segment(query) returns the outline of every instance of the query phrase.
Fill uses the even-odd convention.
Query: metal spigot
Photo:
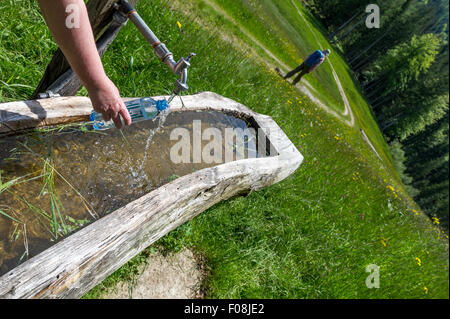
[[[190,60],[196,53],[190,53],[186,58],[182,58],[177,62],[173,59],[173,55],[167,48],[164,43],[161,42],[147,25],[137,12],[135,8],[126,0],[122,0],[114,7],[118,10],[132,21],[145,38],[150,44],[154,50],[155,54],[160,58],[163,63],[167,64],[174,73],[175,74],[180,76],[180,79],[175,82],[175,89],[173,90],[173,94],[177,95],[182,91],[188,91],[187,78],[187,70],[190,65]]]
[[[180,75],[180,79],[175,82],[175,88],[173,92],[173,93],[177,95],[182,91],[187,91],[188,89],[187,81],[188,73],[187,75],[187,70],[190,66],[190,59],[196,55],[195,53],[191,53],[185,58],[181,58],[176,64],[174,68],[174,73],[178,75]]]

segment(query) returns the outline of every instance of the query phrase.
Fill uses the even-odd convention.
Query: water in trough
[[[242,119],[214,111],[181,111],[162,114],[153,121],[140,122],[128,127],[122,132],[115,129],[99,132],[76,129],[35,133],[28,135],[0,138],[0,276],[85,225],[111,212],[177,178],[201,169],[224,163],[231,149],[236,159],[257,157],[256,135],[250,124]],[[225,139],[228,130],[236,135],[234,142]],[[211,147],[211,133],[215,134],[216,147]]]

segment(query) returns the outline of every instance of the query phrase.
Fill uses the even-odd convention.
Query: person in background
[[[287,79],[300,72],[300,73],[294,80],[291,84],[295,85],[299,82],[304,75],[309,73],[315,70],[318,66],[322,64],[326,57],[328,57],[331,52],[329,49],[323,51],[317,50],[308,56],[303,63],[296,68],[286,74],[283,78]],[[276,68],[277,72],[280,73],[280,69]]]
[[[108,77],[105,72],[99,55],[97,49],[89,19],[86,6],[83,0],[38,0],[38,2],[46,22],[55,40],[59,46],[73,70],[86,88],[95,111],[101,113],[105,121],[113,120],[117,128],[121,129],[123,126],[121,116],[126,126],[131,124],[131,119],[127,109],[121,98],[119,91],[112,81]],[[70,14],[76,14],[76,20],[80,23],[74,24],[67,24],[67,20]],[[69,8],[76,8],[70,11]]]

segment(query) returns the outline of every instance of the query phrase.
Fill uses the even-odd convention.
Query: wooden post
[[[31,97],[31,99],[37,99],[39,93],[43,93],[49,90],[53,90],[53,93],[57,93],[63,96],[71,96],[76,94],[81,87],[81,83],[71,69],[69,64],[60,49],[57,49],[51,61],[47,67],[43,77]],[[87,4],[87,8],[91,25],[93,30],[94,38],[99,41],[102,35],[106,32],[113,21],[113,16],[114,10],[113,5],[119,0],[89,0]],[[110,34],[107,40],[103,39],[108,44],[101,46],[97,41],[100,57],[104,54],[108,46],[114,39],[117,35],[122,25],[114,27],[114,30],[109,30]],[[57,87],[52,86],[59,79],[61,85]],[[139,0],[131,0],[130,3],[136,5]]]
[[[0,277],[0,298],[79,298],[144,249],[166,234],[215,204],[236,195],[248,193],[276,183],[291,175],[301,164],[303,157],[280,128],[270,117],[253,112],[241,104],[210,92],[183,97],[184,108],[179,100],[175,99],[171,105],[172,112],[180,112],[192,110],[212,110],[240,115],[249,119],[269,140],[275,151],[275,156],[243,159],[200,170],[172,181],[85,227]],[[54,114],[55,110],[48,109],[46,115]],[[73,109],[65,107],[67,112]]]

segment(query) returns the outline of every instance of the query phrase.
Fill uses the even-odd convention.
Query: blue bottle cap
[[[158,111],[162,111],[168,108],[168,105],[166,100],[164,99],[165,100],[160,100],[156,101],[156,107]]]
[[[96,130],[104,130],[105,128],[105,122],[97,120],[96,117],[97,113],[93,110],[90,115],[90,121],[93,122],[92,125],[93,129]]]
[[[93,110],[90,115],[90,120],[91,122],[95,121],[95,118],[96,112]]]

